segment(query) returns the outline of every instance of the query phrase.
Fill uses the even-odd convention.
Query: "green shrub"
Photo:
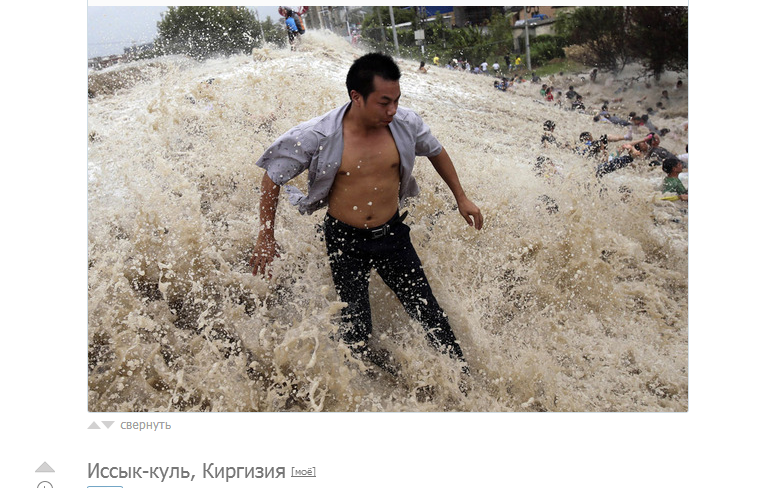
[[[566,44],[564,38],[558,36],[546,35],[540,35],[530,39],[530,52],[532,65],[542,65],[553,59],[565,57],[564,47]]]

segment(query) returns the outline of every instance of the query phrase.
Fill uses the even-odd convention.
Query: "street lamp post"
[[[526,59],[527,71],[531,71],[530,51],[529,36],[529,32],[527,18],[527,12],[530,7],[524,7],[524,19],[525,31],[526,53]]]
[[[344,11],[348,37],[350,38],[350,42],[352,36],[350,27],[349,22],[349,16],[348,11],[346,6],[344,6]]]
[[[396,29],[395,24],[395,20],[393,10],[393,9],[390,5],[389,9],[394,40],[395,52],[396,56],[399,57],[399,48]]]
[[[259,18],[258,9],[254,9],[256,14],[257,22],[259,25],[260,31],[261,33],[262,45],[266,44],[265,43],[265,38],[262,25]]]

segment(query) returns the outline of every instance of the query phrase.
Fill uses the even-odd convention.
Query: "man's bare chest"
[[[345,137],[340,168],[339,172],[343,175],[351,176],[356,175],[368,175],[382,173],[388,173],[399,168],[400,162],[400,156],[391,133],[387,130],[378,136],[362,138],[354,137]]]

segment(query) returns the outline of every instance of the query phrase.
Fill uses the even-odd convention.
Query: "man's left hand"
[[[458,208],[460,213],[470,226],[474,226],[476,230],[481,230],[483,225],[483,217],[479,208],[471,201],[465,198],[458,202]]]

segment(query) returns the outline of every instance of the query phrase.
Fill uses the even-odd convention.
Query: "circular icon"
[[[37,488],[53,488],[53,486],[50,482],[46,481],[43,481],[38,484]]]

